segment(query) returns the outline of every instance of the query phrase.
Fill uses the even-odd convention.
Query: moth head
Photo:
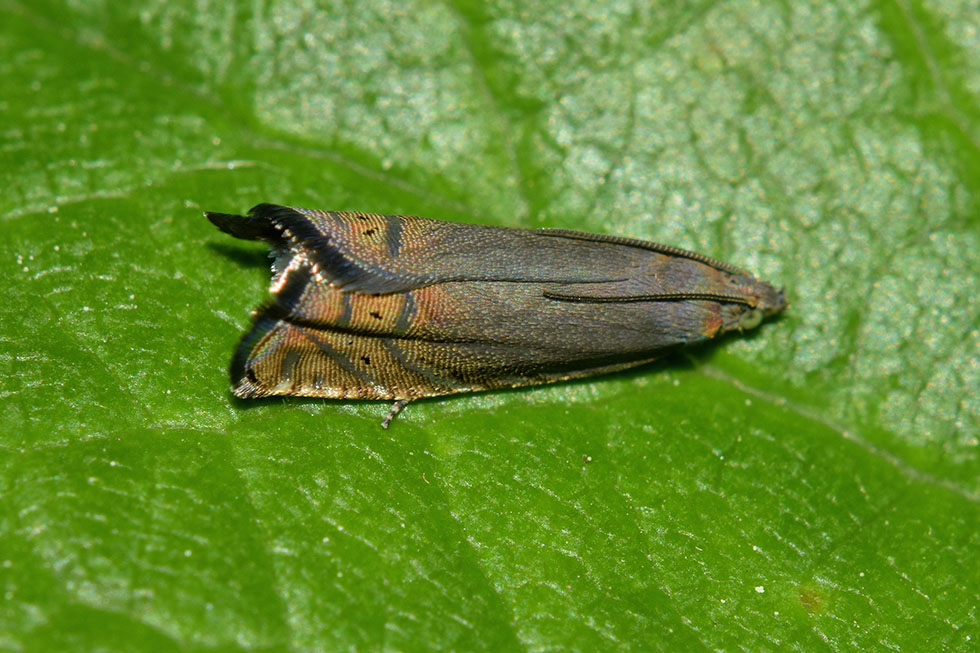
[[[733,296],[737,298],[737,302],[728,306],[725,324],[727,329],[736,329],[741,331],[754,329],[760,325],[764,318],[777,314],[786,308],[785,293],[783,289],[778,289],[768,283],[746,274],[735,274],[730,277],[729,282],[730,286],[734,291]]]
[[[755,283],[755,287],[757,303],[755,309],[761,313],[759,319],[775,315],[783,311],[787,306],[784,288],[778,289],[767,283],[756,279],[752,279]]]

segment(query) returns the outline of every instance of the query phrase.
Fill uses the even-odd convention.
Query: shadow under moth
[[[624,369],[654,360],[676,346],[703,341],[728,331],[751,329],[786,307],[784,292],[736,267],[693,252],[641,240],[558,229],[529,230],[455,223],[412,216],[313,210],[260,203],[245,216],[209,212],[204,215],[221,230],[237,238],[266,241],[274,257],[271,299],[253,312],[254,324],[241,340],[230,367],[233,394],[244,399],[280,395],[395,401],[381,426],[385,427],[408,401],[424,397],[546,383]]]

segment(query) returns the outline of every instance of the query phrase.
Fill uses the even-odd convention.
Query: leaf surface
[[[980,154],[980,15],[969,3],[849,2],[406,2],[308,3],[72,2],[0,0],[0,276],[5,298],[0,321],[0,648],[27,651],[149,650],[530,649],[746,650],[839,648],[966,649],[977,640],[980,536],[980,227],[976,198]],[[263,200],[297,206],[412,214],[497,225],[580,229],[657,240],[728,260],[787,288],[791,310],[760,330],[629,373],[552,386],[417,402],[382,432],[383,404],[298,400],[234,401],[224,369],[253,308],[267,295],[268,261],[260,245],[230,241],[200,216],[203,210],[240,212]]]

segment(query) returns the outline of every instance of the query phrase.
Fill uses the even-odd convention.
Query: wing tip
[[[223,232],[240,239],[251,240],[277,241],[281,238],[280,229],[271,221],[260,215],[254,215],[250,212],[248,216],[207,211],[203,214],[213,225]]]
[[[268,394],[259,378],[255,375],[251,364],[254,351],[266,335],[276,328],[280,321],[276,314],[278,310],[275,305],[270,303],[259,309],[254,320],[252,327],[243,335],[235,352],[228,370],[233,394],[242,399],[262,397]]]

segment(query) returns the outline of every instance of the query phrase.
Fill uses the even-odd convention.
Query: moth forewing
[[[252,328],[243,338],[230,368],[233,392],[240,397],[288,395],[352,399],[385,399],[396,401],[383,426],[407,403],[416,398],[545,383],[626,368],[653,360],[671,348],[708,339],[727,331],[751,329],[786,306],[783,292],[733,266],[693,252],[639,240],[560,230],[527,230],[460,224],[409,216],[311,210],[261,204],[244,216],[206,213],[218,228],[238,238],[267,241],[277,258],[271,301],[256,311]]]

